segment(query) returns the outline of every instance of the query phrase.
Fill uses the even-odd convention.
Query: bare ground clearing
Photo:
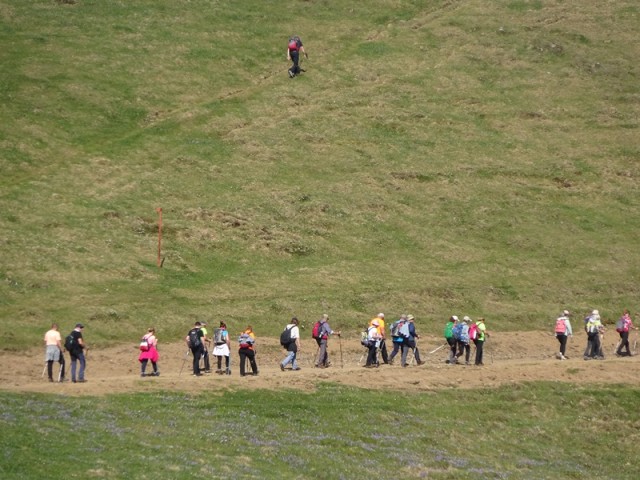
[[[534,381],[553,381],[577,384],[624,384],[637,387],[640,382],[640,357],[616,357],[613,352],[619,336],[614,332],[607,334],[604,340],[604,351],[607,358],[603,361],[584,361],[582,355],[586,342],[585,333],[579,333],[570,340],[567,351],[570,360],[560,361],[554,358],[558,343],[551,334],[544,332],[511,332],[494,334],[486,343],[484,367],[445,364],[447,346],[432,355],[427,354],[445,342],[438,337],[421,337],[420,351],[427,364],[401,368],[397,360],[394,365],[382,365],[377,369],[363,369],[360,362],[364,349],[357,340],[332,338],[329,343],[332,366],[326,370],[313,368],[313,357],[316,351],[315,341],[305,338],[300,356],[302,370],[281,372],[278,363],[285,356],[275,338],[257,338],[259,376],[239,377],[236,353],[232,351],[232,376],[222,376],[214,374],[197,377],[190,375],[191,357],[185,358],[186,349],[183,343],[165,343],[160,336],[160,376],[141,378],[139,374],[137,343],[89,350],[87,362],[86,384],[50,383],[43,375],[44,348],[18,353],[0,352],[0,389],[17,393],[39,392],[68,395],[101,396],[116,393],[128,393],[166,390],[190,393],[219,392],[231,389],[289,389],[311,391],[322,381],[363,388],[413,392],[426,392],[452,388],[496,387]],[[631,344],[638,338],[635,332],[631,337]],[[90,346],[90,334],[84,334]],[[215,358],[211,364],[215,371]]]

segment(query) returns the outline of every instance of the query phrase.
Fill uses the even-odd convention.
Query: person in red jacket
[[[289,38],[287,52],[287,60],[292,61],[292,66],[288,70],[289,77],[292,78],[299,74],[302,70],[299,65],[299,56],[301,52],[307,59],[308,55],[305,50],[301,40],[299,36],[295,35]]]

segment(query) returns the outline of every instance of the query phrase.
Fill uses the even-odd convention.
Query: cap
[[[373,320],[372,323],[372,325],[377,327],[378,326],[380,325],[378,320]]]
[[[197,321],[193,324],[196,326],[200,326],[202,325],[200,321]]]
[[[592,315],[599,315],[599,311],[597,309],[592,311]]]
[[[384,313],[380,313],[376,316],[379,318],[383,318],[385,317]]]
[[[75,327],[76,328],[84,328],[84,325],[80,323],[77,323]]]
[[[563,313],[564,316],[569,316],[570,314],[571,313],[567,310],[564,310]]]
[[[467,322],[471,321],[471,318],[468,316],[464,316],[463,318],[463,322]]]
[[[453,320],[454,322],[459,320],[457,316],[455,315],[454,314],[451,318],[452,322]]]
[[[407,320],[412,321],[413,321],[415,317],[413,315],[409,314],[407,317]]]

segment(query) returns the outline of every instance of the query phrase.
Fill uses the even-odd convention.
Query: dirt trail
[[[315,341],[304,338],[300,355],[301,370],[281,372],[278,363],[285,356],[276,339],[257,338],[259,376],[239,377],[236,353],[232,351],[232,376],[222,376],[214,374],[197,377],[190,375],[191,356],[186,359],[184,343],[163,343],[160,337],[160,377],[140,378],[137,345],[132,344],[88,351],[86,384],[50,383],[42,374],[44,363],[44,348],[18,354],[0,351],[0,389],[5,391],[55,393],[70,395],[100,396],[115,393],[161,390],[194,392],[247,388],[252,389],[296,389],[312,391],[319,382],[333,382],[357,387],[418,392],[452,388],[494,387],[531,381],[556,381],[583,384],[619,383],[637,386],[640,382],[640,357],[616,357],[613,353],[618,334],[607,334],[604,343],[605,361],[583,361],[582,356],[587,337],[582,333],[570,340],[567,351],[570,360],[560,361],[554,357],[558,343],[552,335],[544,332],[495,333],[485,345],[485,367],[444,364],[447,354],[446,347],[433,354],[427,354],[445,342],[438,337],[421,338],[419,345],[422,357],[428,362],[421,366],[400,367],[399,361],[376,369],[363,369],[360,362],[364,350],[355,339],[330,339],[329,346],[332,367],[325,369],[313,368],[313,356],[316,351]],[[342,363],[340,352],[342,342]]]

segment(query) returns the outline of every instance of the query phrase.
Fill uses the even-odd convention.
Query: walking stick
[[[183,359],[182,365],[180,370],[179,375],[180,376],[182,372],[186,361],[189,355],[189,350],[187,350],[185,357]]]
[[[441,346],[429,352],[428,353],[428,354],[432,354],[438,351],[448,345],[448,343],[446,343]]]
[[[342,370],[344,368],[343,359],[343,353],[341,339],[341,334],[338,334],[339,342],[340,354],[341,366]]]
[[[41,377],[43,378],[45,374],[47,367],[47,361],[45,361],[43,370],[42,375]]]

